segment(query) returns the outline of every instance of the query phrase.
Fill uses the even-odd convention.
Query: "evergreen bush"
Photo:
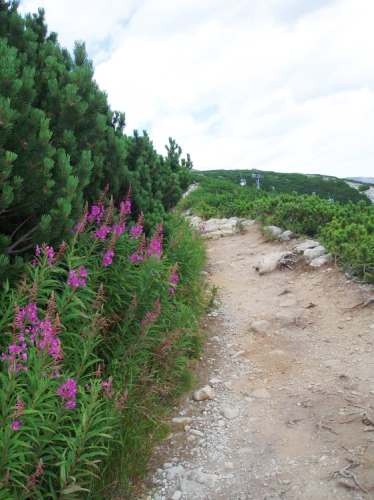
[[[124,134],[125,114],[110,109],[105,93],[95,83],[92,63],[87,56],[84,43],[77,43],[73,55],[59,46],[56,33],[48,33],[43,10],[23,18],[18,12],[18,2],[0,0],[0,278],[22,267],[22,256],[29,254],[36,244],[45,241],[55,244],[68,235],[85,202],[94,202],[106,185],[117,202],[132,188],[135,215],[144,212],[150,227],[161,220],[167,210],[175,205],[189,180],[192,164],[190,158],[182,159],[180,147],[170,138],[165,156],[158,154],[146,133],[129,135]]]

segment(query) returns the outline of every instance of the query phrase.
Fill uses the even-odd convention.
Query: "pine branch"
[[[38,229],[38,225],[36,225],[28,231],[15,242],[6,249],[5,254],[9,255],[13,254],[17,252],[16,248],[22,243],[28,240],[31,235]]]

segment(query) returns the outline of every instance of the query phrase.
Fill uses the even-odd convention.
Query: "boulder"
[[[332,255],[330,254],[326,254],[324,255],[323,255],[314,259],[310,262],[310,266],[315,267],[313,268],[318,268],[330,263],[331,263],[332,259]]]
[[[249,219],[240,219],[239,222],[239,227],[240,231],[244,232],[249,230],[249,228],[255,224],[255,220]]]
[[[308,249],[304,251],[304,257],[307,262],[310,262],[317,258],[322,256],[326,254],[326,248],[321,245],[320,245],[313,248]]]
[[[235,234],[239,232],[239,220],[236,216],[228,219],[220,219],[214,218],[201,222],[198,227],[204,238],[211,239],[215,239],[219,238],[223,236],[227,236]]]
[[[265,233],[271,237],[274,238],[279,238],[282,233],[284,232],[283,229],[273,225],[269,225],[271,226],[265,226],[264,229]]]
[[[256,265],[255,268],[259,273],[261,275],[272,272],[277,269],[280,264],[281,260],[285,257],[291,253],[289,252],[281,252],[277,251],[279,252],[274,252],[266,255],[262,257]]]
[[[294,250],[298,253],[302,253],[309,249],[311,249],[320,246],[320,243],[317,241],[311,240],[307,240],[303,242],[298,244],[294,247]]]

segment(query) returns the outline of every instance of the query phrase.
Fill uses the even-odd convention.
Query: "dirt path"
[[[143,498],[155,500],[239,500],[286,499],[293,500],[374,499],[374,336],[374,319],[373,306],[360,309],[346,310],[359,303],[372,291],[347,280],[341,272],[327,268],[312,270],[305,267],[259,276],[253,268],[260,255],[287,248],[287,244],[265,242],[258,228],[254,225],[246,234],[232,236],[207,243],[209,260],[207,271],[210,283],[218,287],[219,308],[206,322],[210,334],[200,371],[200,385],[210,384],[215,390],[215,400],[195,402],[188,397],[176,411],[175,417],[188,417],[183,423],[172,423],[173,432],[167,441],[156,451],[149,480],[150,490]],[[254,325],[259,330],[256,334],[251,327],[253,321],[267,320]]]

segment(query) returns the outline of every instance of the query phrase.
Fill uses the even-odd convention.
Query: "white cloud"
[[[126,111],[128,128],[148,128],[158,148],[162,147],[170,134],[191,154],[197,168],[257,168],[287,171],[317,172],[341,176],[356,175],[373,176],[374,84],[374,67],[372,63],[374,36],[371,25],[374,14],[374,4],[370,0],[238,0],[232,4],[226,0],[134,0],[130,1],[112,0],[106,3],[97,0],[74,2],[70,0],[25,0],[22,5],[25,10],[35,10],[36,5],[44,5],[49,26],[58,32],[63,43],[71,47],[74,39],[87,39],[89,51],[96,64],[96,77],[99,84],[107,91],[112,107]]]

